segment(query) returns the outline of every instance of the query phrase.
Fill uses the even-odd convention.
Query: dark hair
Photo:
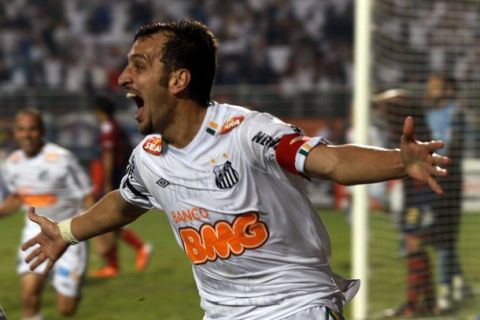
[[[457,89],[457,82],[455,78],[451,76],[445,76],[444,81],[444,90],[449,90],[449,93],[451,98],[455,98]]]
[[[210,95],[216,71],[216,51],[218,46],[218,42],[212,32],[204,25],[197,21],[184,19],[178,22],[155,23],[142,26],[135,35],[134,40],[162,32],[169,38],[168,42],[164,45],[161,61],[166,65],[167,72],[172,72],[181,68],[185,68],[189,70],[191,74],[191,80],[188,88],[191,99],[203,106],[208,106],[211,100]]]
[[[96,96],[94,100],[94,108],[104,113],[110,118],[114,117],[115,111],[115,105],[113,101],[109,98],[105,96]]]
[[[44,133],[45,131],[45,124],[42,116],[39,110],[34,108],[29,107],[21,109],[17,112],[15,118],[19,117],[21,115],[27,115],[32,116],[37,119],[36,120],[38,124],[40,130]]]

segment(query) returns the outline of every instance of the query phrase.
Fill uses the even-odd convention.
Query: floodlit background
[[[351,105],[354,87],[354,20],[355,0],[175,0],[100,0],[92,1],[70,0],[0,0],[0,163],[15,146],[11,136],[12,115],[21,107],[36,107],[42,111],[48,124],[48,138],[73,151],[87,168],[97,156],[97,125],[92,109],[92,97],[97,94],[109,94],[118,104],[118,118],[128,131],[134,144],[140,139],[133,116],[135,108],[117,86],[116,80],[122,69],[135,32],[143,23],[192,17],[207,24],[220,40],[219,65],[213,99],[268,112],[303,128],[308,135],[323,135],[336,145],[352,140]],[[459,247],[466,278],[477,296],[480,292],[480,234],[480,149],[478,143],[480,123],[480,2],[473,0],[373,0],[371,32],[371,95],[393,88],[408,90],[411,99],[409,105],[422,107],[428,76],[435,72],[447,73],[457,80],[458,98],[467,115],[464,160],[465,179],[464,184],[463,215]],[[85,279],[84,298],[75,319],[202,319],[199,301],[188,261],[174,241],[170,228],[160,212],[151,212],[135,223],[134,228],[156,247],[152,263],[144,274],[135,274],[133,266],[133,253],[122,248],[122,273],[118,278],[110,280]],[[405,299],[405,265],[397,222],[400,198],[396,182],[371,186],[369,190],[371,209],[368,240],[368,277],[361,280],[368,284],[368,319],[380,319],[384,309],[399,306]],[[333,242],[333,267],[339,274],[350,275],[352,263],[350,243],[349,190],[326,181],[313,181],[308,192],[326,223]],[[19,319],[19,283],[15,271],[16,253],[23,217],[19,215],[0,220],[0,300],[10,319]],[[368,142],[379,146],[396,147],[398,143],[389,136],[389,123],[401,123],[404,114],[394,108],[380,108],[371,104]],[[475,319],[480,312],[480,299],[476,297],[461,306],[457,312],[439,319]],[[45,319],[56,319],[53,290],[49,287],[43,304]],[[101,263],[92,254],[91,268]]]

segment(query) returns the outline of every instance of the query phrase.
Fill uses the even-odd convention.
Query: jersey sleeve
[[[265,171],[268,172],[272,166],[279,166],[287,171],[298,175],[305,176],[304,169],[306,157],[313,148],[320,144],[328,144],[327,140],[321,137],[317,137],[311,138],[305,135],[303,131],[297,127],[282,121],[277,118],[265,113],[255,113],[245,121],[240,132],[240,139],[242,148],[246,157],[252,164]]]
[[[7,186],[5,179],[3,177],[3,170],[4,169],[0,170],[0,201],[2,201],[11,193]]]
[[[136,162],[136,151],[139,149],[135,149],[130,158],[128,166],[126,175],[122,179],[120,186],[120,192],[123,198],[128,202],[137,206],[147,209],[152,209],[155,207],[152,203],[150,199],[152,197],[146,188],[142,178],[140,174],[139,167],[140,164]]]
[[[2,168],[1,172],[2,180],[3,184],[4,182],[4,187],[6,190],[8,194],[15,194],[16,192],[16,188],[14,180],[16,179],[11,175],[10,167],[8,161],[7,161]]]
[[[100,131],[100,140],[101,148],[104,150],[110,150],[114,149],[116,141],[115,140],[115,129],[112,123],[108,122],[105,122],[101,124]]]
[[[79,162],[76,157],[71,154],[66,155],[67,185],[72,192],[72,193],[77,194],[80,199],[85,196],[92,191],[92,187],[90,179],[85,171],[81,166]]]

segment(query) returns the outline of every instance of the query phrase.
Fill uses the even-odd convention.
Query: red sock
[[[432,273],[427,253],[424,251],[419,251],[421,252],[412,253],[407,256],[407,266],[408,270],[407,281],[407,303],[416,307],[425,303],[428,308],[435,300],[434,292],[432,282]]]
[[[130,229],[122,229],[121,234],[122,240],[130,246],[138,250],[142,248],[144,244],[142,240],[138,237],[134,231]]]
[[[107,264],[107,266],[117,269],[119,268],[118,261],[117,247],[115,246],[112,248],[104,254],[103,258],[104,258]]]

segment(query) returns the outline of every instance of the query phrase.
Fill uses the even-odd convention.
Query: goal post
[[[355,30],[354,59],[355,71],[353,99],[353,116],[354,142],[360,144],[367,144],[368,136],[370,101],[370,89],[371,67],[370,69],[371,49],[371,0],[356,1],[355,14]],[[352,276],[361,280],[361,286],[353,302],[352,309],[352,317],[356,320],[361,320],[366,319],[367,315],[368,301],[368,194],[366,185],[359,185],[354,187],[353,195],[352,216]]]

